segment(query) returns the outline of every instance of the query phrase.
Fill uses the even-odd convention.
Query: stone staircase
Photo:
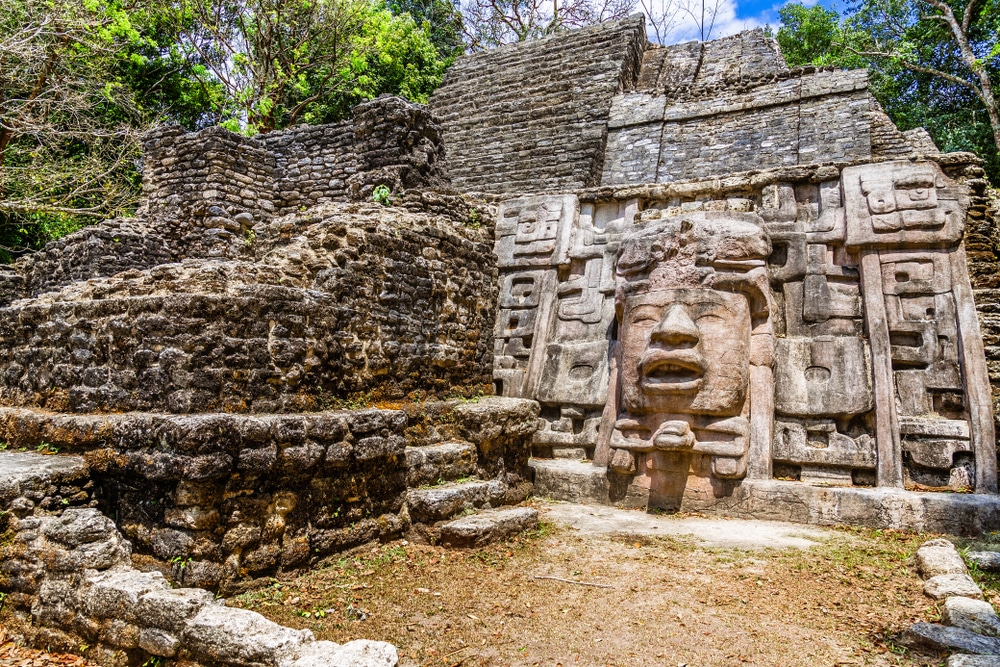
[[[405,454],[407,473],[406,503],[412,527],[409,534],[416,540],[459,547],[479,546],[537,525],[537,511],[530,508],[497,509],[522,502],[532,492],[528,464],[530,434],[534,432],[538,409],[537,403],[520,399],[490,398],[477,402],[452,401],[421,406],[420,412],[411,411]]]

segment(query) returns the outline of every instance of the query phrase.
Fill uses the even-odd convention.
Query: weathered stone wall
[[[256,227],[259,233],[251,248],[260,261],[193,260],[73,285],[7,309],[0,326],[6,344],[0,352],[0,396],[7,405],[29,405],[77,412],[134,410],[267,412],[320,409],[335,399],[363,395],[399,399],[412,392],[474,391],[490,384],[491,343],[489,335],[495,302],[495,263],[488,244],[490,229],[468,227],[450,220],[371,205],[331,205],[331,209]]]
[[[971,205],[965,235],[965,245],[969,260],[969,270],[979,317],[992,389],[994,420],[1000,433],[1000,198],[995,190],[991,190],[979,173],[977,178],[970,180],[972,191]]]
[[[644,19],[640,16],[565,33],[526,43],[503,47],[461,58],[449,68],[443,83],[431,98],[430,109],[441,122],[452,184],[459,190],[495,193],[539,192],[583,187],[597,184],[601,171],[611,97],[634,86],[645,45]]]
[[[4,452],[0,454],[0,474],[4,482],[0,491],[0,590],[4,595],[4,626],[16,641],[27,641],[56,650],[79,652],[99,664],[120,667],[177,659],[185,664],[283,667],[333,665],[344,667],[396,667],[397,657],[394,647],[382,642],[354,641],[342,646],[329,642],[316,642],[311,632],[282,627],[253,612],[227,607],[208,590],[175,587],[158,571],[141,571],[132,566],[132,545],[124,539],[112,521],[95,508],[78,505],[95,504],[87,490],[94,486],[81,458]]]
[[[35,295],[72,282],[113,275],[128,269],[140,269],[174,261],[177,251],[176,246],[150,228],[146,221],[135,219],[115,219],[90,226],[46,245],[44,250],[22,257],[15,266],[5,271],[7,281],[0,277],[0,305],[5,305],[16,299]]]
[[[0,501],[23,516],[35,509],[59,510],[67,506],[96,506],[113,518],[133,546],[139,560],[182,584],[236,592],[256,578],[287,572],[358,544],[402,535],[415,522],[432,524],[469,508],[520,502],[531,491],[527,463],[531,436],[536,427],[537,405],[530,401],[487,399],[474,402],[452,401],[409,405],[406,410],[359,409],[292,415],[209,414],[181,416],[147,413],[111,415],[58,415],[26,409],[0,408],[0,439],[13,449],[34,450],[42,443],[61,456],[34,457],[35,477],[11,476],[19,481],[0,486]],[[441,456],[458,449],[468,454],[457,458],[465,484],[436,487],[450,478]],[[68,465],[63,454],[80,454],[86,465]]]
[[[763,84],[754,79],[752,87],[741,81],[722,92],[714,82],[673,95],[659,91],[655,94],[639,92],[616,97],[612,105],[607,152],[602,182],[609,185],[630,183],[669,182],[738,172],[753,169],[859,159],[872,155],[866,71],[838,71],[813,73],[789,72],[771,76],[778,81]]]
[[[298,128],[246,138],[217,127],[186,134],[178,127],[165,127],[147,134],[144,146],[144,186],[148,215],[162,219],[163,233],[183,240],[187,256],[212,255],[211,240],[229,240],[247,232],[254,223],[324,203],[368,198],[377,185],[384,184],[394,191],[446,184],[440,128],[423,107],[395,97],[384,96],[355,107],[350,118],[342,123]]]

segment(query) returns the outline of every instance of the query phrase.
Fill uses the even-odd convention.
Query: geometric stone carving
[[[843,168],[840,179],[764,185],[757,196],[707,201],[585,201],[566,195],[524,197],[501,204],[497,235],[501,289],[495,337],[495,378],[506,395],[534,398],[543,404],[534,446],[543,455],[588,457],[631,480],[629,488],[646,490],[659,506],[677,506],[686,488],[703,497],[718,491],[719,480],[793,478],[808,483],[996,491],[996,467],[989,388],[961,238],[969,197],[933,164],[900,161]]]
[[[850,246],[877,247],[946,247],[961,241],[967,202],[964,194],[957,189],[946,187],[945,178],[938,167],[932,163],[914,164],[908,161],[897,161],[844,168],[842,176],[847,216],[846,244]]]
[[[775,409],[778,414],[799,417],[845,417],[863,414],[872,410],[874,406],[871,386],[870,353],[865,341],[859,338],[826,336],[814,338],[786,338],[776,340],[775,359]]]
[[[541,195],[508,200],[501,204],[498,217],[496,249],[500,274],[499,312],[495,332],[494,378],[504,395],[537,399],[543,406],[539,427],[533,439],[534,445],[554,448],[551,453],[576,456],[581,452],[592,454],[597,440],[598,428],[607,397],[611,340],[610,331],[614,321],[614,263],[621,231],[637,212],[635,202],[581,203],[572,195],[545,196]]]

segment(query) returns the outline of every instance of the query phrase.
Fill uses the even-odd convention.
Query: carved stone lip
[[[712,266],[718,269],[727,269],[747,271],[757,268],[766,266],[766,261],[763,259],[753,259],[741,260],[722,258],[716,258],[711,262]]]
[[[652,393],[689,393],[698,391],[702,383],[705,369],[701,355],[696,350],[663,350],[651,349],[644,354],[639,363],[639,369],[641,377],[641,384],[645,391]]]

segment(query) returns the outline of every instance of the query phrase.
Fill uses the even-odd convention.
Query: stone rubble
[[[982,591],[969,575],[964,560],[949,540],[939,538],[927,541],[918,549],[916,557],[918,570],[925,579],[925,594],[935,600],[944,600],[941,615],[941,624],[920,622],[903,631],[900,638],[903,645],[934,651],[958,651],[948,661],[949,667],[991,667],[1000,663],[1000,619],[991,604],[983,600]]]

